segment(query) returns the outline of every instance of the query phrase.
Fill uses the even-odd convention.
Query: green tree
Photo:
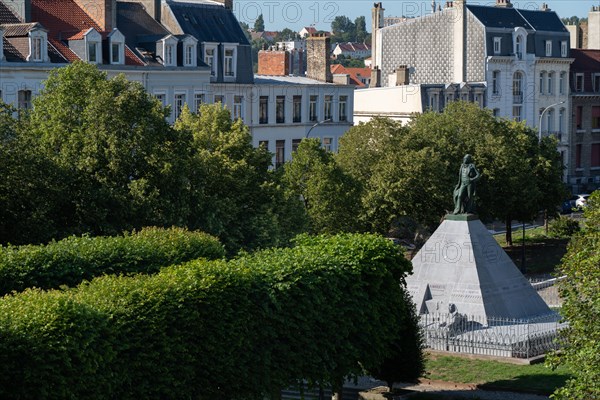
[[[561,313],[570,325],[562,331],[562,344],[560,352],[555,354],[549,360],[549,365],[554,366],[563,364],[569,367],[574,376],[565,386],[554,393],[554,398],[574,400],[600,399],[600,328],[600,274],[600,205],[600,192],[595,192],[588,200],[588,205],[584,213],[585,219],[584,230],[573,236],[559,270],[560,274],[565,274],[567,278],[559,282],[560,295],[563,300]]]
[[[350,42],[355,41],[356,37],[356,26],[348,17],[344,16],[336,16],[331,24],[331,29],[333,33],[331,40],[333,42]]]
[[[275,41],[286,41],[295,40],[299,38],[299,36],[297,32],[292,30],[288,28],[284,28],[282,31],[278,32],[275,38]]]
[[[337,166],[332,154],[323,149],[317,138],[303,140],[294,154],[291,161],[284,166],[283,183],[289,193],[302,201],[309,219],[311,233],[329,233],[357,231],[356,219],[358,194],[355,182]]]
[[[301,229],[302,221],[297,218],[294,203],[283,195],[273,173],[269,171],[272,155],[262,147],[254,149],[250,132],[240,119],[233,121],[228,110],[217,105],[203,104],[198,114],[192,114],[186,106],[175,125],[175,131],[184,136],[191,135],[189,180],[190,190],[190,216],[186,226],[192,229],[199,229],[216,236],[221,239],[230,254],[234,253],[241,249],[252,249],[284,244]]]
[[[265,28],[264,19],[262,14],[260,14],[257,18],[254,23],[254,31],[259,32],[264,32]]]
[[[127,81],[123,75],[108,80],[105,73],[99,71],[96,66],[85,63],[76,63],[51,72],[40,95],[34,101],[34,107],[30,114],[30,130],[45,151],[44,155],[63,171],[65,193],[69,193],[64,205],[63,219],[72,225],[66,229],[97,234],[109,234],[149,225],[166,225],[179,224],[186,208],[184,191],[187,184],[185,177],[185,151],[189,140],[173,131],[165,120],[169,112],[138,83]]]
[[[365,16],[360,16],[356,18],[354,22],[356,34],[355,41],[358,42],[364,42],[367,38],[368,32],[367,34]]]

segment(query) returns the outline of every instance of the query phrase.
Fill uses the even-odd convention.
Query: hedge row
[[[296,248],[265,251],[226,262],[199,260],[161,270],[159,274],[130,277],[104,276],[67,291],[30,290],[0,299],[0,398],[37,399],[263,399],[300,380],[325,383],[337,382],[341,377],[378,365],[398,337],[405,307],[400,280],[411,267],[391,241],[375,236],[345,235],[331,238],[299,238]]]
[[[204,233],[177,228],[164,229],[160,228],[145,228],[141,231],[116,237],[71,237],[45,245],[10,246],[4,247],[0,246],[0,295],[33,287],[45,289],[57,288],[63,285],[74,286],[85,280],[105,274],[155,273],[163,266],[173,265],[199,258],[216,259],[224,257],[223,247],[216,238]]]

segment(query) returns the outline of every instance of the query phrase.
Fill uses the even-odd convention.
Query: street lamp
[[[550,109],[551,108],[558,105],[563,104],[566,102],[564,101],[560,101],[560,102],[553,104],[550,105],[544,109],[540,115],[539,119],[538,130],[538,142],[541,142],[542,136],[542,120],[544,113]]]
[[[333,120],[331,119],[324,119],[326,120],[316,122],[315,124],[311,126],[311,127],[306,134],[305,138],[308,138],[310,133],[315,127],[319,125],[327,122],[331,122]]]

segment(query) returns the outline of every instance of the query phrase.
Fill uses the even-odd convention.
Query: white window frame
[[[545,56],[547,57],[551,57],[552,55],[552,40],[546,40],[545,43]]]
[[[512,115],[514,120],[518,122],[520,122],[522,119],[522,114],[523,112],[522,105],[518,104],[520,105],[513,105],[512,110],[513,108]],[[517,110],[518,112],[518,113],[516,112]]]
[[[584,75],[583,73],[576,73],[575,76],[575,92],[584,92],[585,88]],[[579,85],[579,82],[581,82],[581,85]]]
[[[198,59],[197,51],[198,45],[197,47],[198,42],[195,38],[191,36],[187,36],[183,41],[183,62],[185,67],[197,67],[197,57]]]
[[[501,54],[501,37],[494,37],[493,40],[493,51],[495,55],[497,55]]]
[[[165,42],[164,45],[163,61],[165,66],[174,66],[175,62],[176,54],[176,46]]]
[[[225,80],[234,80],[237,75],[237,44],[224,44],[223,51],[223,75]],[[231,56],[226,55],[229,52],[231,52]]]
[[[29,42],[29,53],[26,60],[30,62],[48,62],[47,41],[47,34],[45,30],[37,28],[29,32],[28,36]],[[0,59],[3,59],[3,51],[0,51]],[[4,46],[0,45],[0,50],[2,50]],[[2,39],[2,35],[0,35],[0,42]]]
[[[549,133],[553,133],[554,131],[554,108],[552,108],[547,111],[546,120],[546,131]]]
[[[30,110],[32,107],[32,102],[33,94],[32,90],[28,89],[22,89],[17,92],[17,104],[18,110]]]
[[[600,93],[600,73],[593,73],[592,76],[592,91],[596,93]]]
[[[173,119],[176,121],[181,114],[185,105],[187,102],[187,93],[184,91],[177,91],[174,93],[173,102]]]
[[[547,72],[545,71],[541,71],[539,74],[539,94],[544,94],[545,92],[545,88],[547,76]]]
[[[117,65],[121,65],[125,64],[125,50],[124,37],[121,32],[116,29],[111,32],[109,36],[109,58],[110,64]],[[114,46],[117,46],[117,57],[118,55],[116,62],[114,59],[115,51]]]
[[[500,86],[501,78],[500,80],[501,71],[495,69],[492,73],[492,95],[499,95],[500,93]]]
[[[338,121],[343,122],[347,122],[348,120],[348,96],[344,95],[340,95],[339,98],[338,110],[339,114],[338,117]]]
[[[317,122],[319,119],[319,96],[317,95],[310,95],[309,98],[309,121],[312,122]]]
[[[161,102],[162,106],[165,107],[168,105],[167,100],[167,96],[166,91],[162,90],[157,90],[159,91],[154,91],[153,94],[154,97]]]
[[[567,41],[561,41],[561,57],[567,57],[568,50]]]
[[[85,59],[88,63],[97,64],[102,64],[102,36],[94,28],[90,28],[84,36],[85,52]],[[92,59],[92,53],[91,49],[94,49],[93,53],[95,57]]]
[[[553,85],[554,87],[554,71],[549,71],[547,77],[547,94],[551,95],[554,94]]]
[[[565,120],[566,112],[565,108],[560,108],[559,111],[559,116],[558,131],[561,133],[565,133]]]
[[[197,91],[195,92],[194,93],[194,110],[192,110],[196,113],[199,113],[200,107],[200,106],[206,102],[206,93],[204,92]]]
[[[211,69],[211,77],[216,78],[218,75],[219,62],[218,51],[218,43],[204,43],[203,55],[203,59],[204,63],[208,65]],[[209,52],[213,53],[209,55]]]
[[[561,71],[559,75],[559,94],[561,94],[561,95],[565,93],[565,79],[567,75],[568,74],[564,71]]]
[[[333,118],[333,96],[331,95],[325,95],[324,97],[323,116],[324,120],[331,119]]]
[[[334,151],[333,150],[333,137],[323,137],[322,147],[325,151],[330,152]]]
[[[244,120],[244,96],[240,95],[234,95],[233,98],[232,116],[233,120],[238,119]]]

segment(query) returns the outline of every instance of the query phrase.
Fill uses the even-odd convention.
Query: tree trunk
[[[332,400],[343,400],[343,379],[338,381],[337,381],[332,389],[333,389],[333,393]]]
[[[505,224],[506,233],[505,236],[506,240],[506,244],[507,246],[511,246],[513,245],[512,234],[512,224],[511,226],[512,219],[509,215],[506,219]]]
[[[548,222],[549,224],[548,215],[548,211],[546,208],[544,211],[544,224],[545,234],[547,237],[548,233]]]

